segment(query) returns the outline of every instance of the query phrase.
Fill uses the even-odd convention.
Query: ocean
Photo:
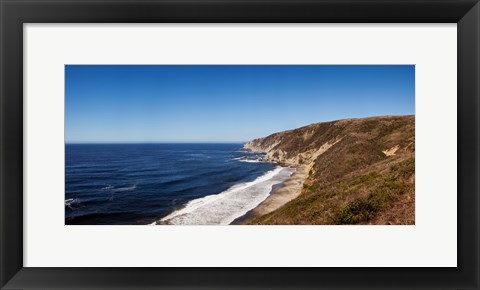
[[[243,144],[166,144],[65,144],[65,225],[148,225],[159,221],[159,224],[188,225],[225,225],[242,216],[267,198],[273,188],[278,188],[293,173],[294,169],[280,166],[274,163],[262,161],[263,154],[242,149]]]

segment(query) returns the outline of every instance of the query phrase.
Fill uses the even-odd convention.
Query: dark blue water
[[[187,208],[187,213],[175,215],[171,223],[215,224],[227,220],[227,216],[236,211],[240,214],[253,206],[265,198],[265,190],[285,179],[289,172],[277,173],[280,168],[274,163],[260,162],[261,154],[242,150],[242,144],[66,144],[65,187],[65,224],[148,224],[160,220],[173,212]]]

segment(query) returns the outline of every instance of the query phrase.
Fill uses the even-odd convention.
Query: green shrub
[[[358,199],[349,203],[338,211],[336,218],[336,224],[355,224],[363,221],[367,221],[374,217],[375,213],[379,210],[379,206],[373,200],[365,199]]]

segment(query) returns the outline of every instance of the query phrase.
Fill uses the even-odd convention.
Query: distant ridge
[[[248,223],[255,224],[415,224],[415,115],[406,116],[385,116],[342,120],[312,124],[301,128],[276,133],[266,137],[255,139],[245,144],[243,148],[264,152],[268,160],[295,167],[308,173],[299,196],[272,212],[255,218]]]

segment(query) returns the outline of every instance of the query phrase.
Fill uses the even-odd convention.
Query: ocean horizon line
[[[90,141],[86,142],[65,142],[65,145],[103,145],[110,145],[119,144],[117,145],[126,144],[243,144],[248,142],[250,141],[141,141],[137,142],[127,141],[121,141],[117,142],[115,141],[108,141],[104,142],[98,141]]]

